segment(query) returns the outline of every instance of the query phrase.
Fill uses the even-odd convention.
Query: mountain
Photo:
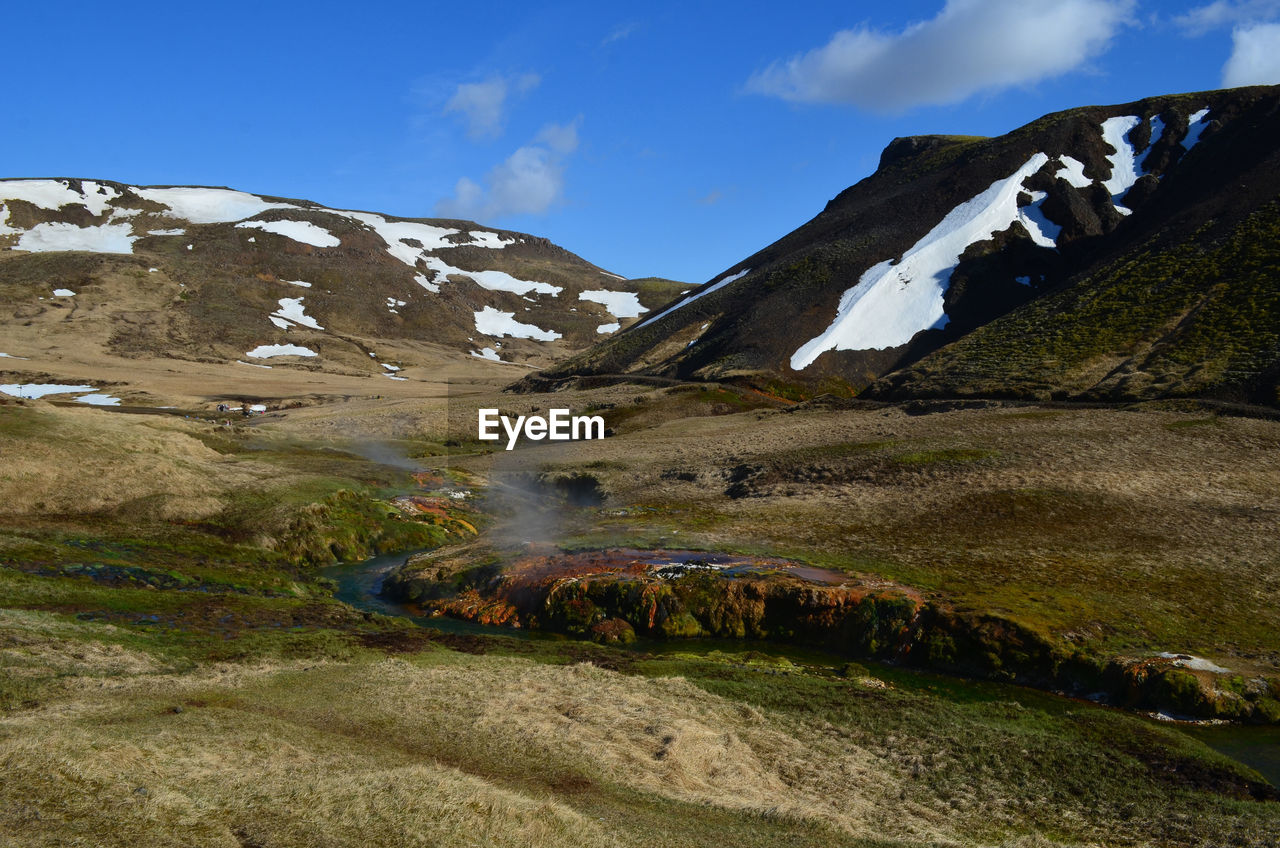
[[[814,219],[636,325],[541,375],[541,382],[591,374],[641,373],[691,379],[740,379],[762,388],[799,394],[827,391],[894,399],[924,396],[979,396],[1131,399],[1176,396],[1211,396],[1276,403],[1280,356],[1280,86],[1155,97],[1124,105],[1087,107],[1051,114],[999,138],[928,136],[894,139],[885,149],[875,173],[838,195]]]
[[[52,341],[115,357],[281,365],[388,377],[415,359],[415,351],[538,365],[588,346],[687,287],[665,280],[626,281],[539,237],[454,220],[408,219],[366,212],[331,209],[309,202],[208,187],[138,187],[105,180],[60,179],[0,180],[0,347],[11,359],[47,351]]]

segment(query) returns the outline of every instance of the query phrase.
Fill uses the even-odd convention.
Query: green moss
[[[975,462],[997,456],[997,452],[991,450],[951,448],[953,449],[922,450],[904,453],[893,456],[892,461],[897,464],[908,466],[918,466],[948,463],[954,464]]]
[[[1109,266],[1063,290],[1046,295],[977,330],[889,379],[891,393],[924,394],[1043,397],[1051,395],[1132,398],[1274,393],[1275,385],[1260,386],[1280,363],[1280,257],[1273,247],[1280,242],[1280,202],[1273,202],[1232,225],[1209,223],[1200,232],[1171,243],[1161,234]],[[1109,373],[1105,382],[1094,386],[1103,374]]]

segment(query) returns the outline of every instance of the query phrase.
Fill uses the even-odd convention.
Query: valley
[[[1280,839],[1274,732],[1280,721],[1280,435],[1274,226],[1274,88],[1181,95],[1055,114],[997,140],[938,135],[893,141],[876,174],[836,198],[809,224],[699,286],[656,278],[623,279],[541,238],[460,220],[406,219],[218,188],[132,186],[104,180],[0,180],[0,810],[0,831],[16,845],[433,845],[1268,846]],[[479,438],[488,421],[600,420],[603,439]],[[1262,187],[1241,201],[1211,189],[1226,172]]]

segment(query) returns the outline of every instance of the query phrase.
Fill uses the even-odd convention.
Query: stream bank
[[[426,556],[415,551],[373,557],[359,563],[330,565],[322,570],[322,575],[335,582],[335,598],[363,611],[406,618],[421,626],[447,634],[463,636],[487,636],[507,638],[564,638],[523,628],[492,625],[435,614],[420,605],[393,597],[383,591],[388,578],[402,572],[416,557]],[[1178,723],[1174,726],[1213,749],[1258,771],[1273,787],[1280,786],[1280,727],[1221,722],[1215,725]],[[640,637],[628,647],[648,654],[683,653],[740,653],[747,656],[761,652],[794,660],[801,664],[819,663],[834,670],[841,669],[846,653],[825,648],[807,648],[775,641],[763,642],[748,637],[681,639]],[[995,686],[1001,699],[1010,697],[1005,683],[959,678],[896,662],[887,666],[872,658],[865,664],[879,676],[898,681],[911,681],[917,685],[980,692]],[[1079,700],[1061,699],[1052,692],[1024,694],[1047,703],[1061,703],[1061,709],[1078,708]]]
[[[387,570],[381,588],[388,598],[456,619],[529,631],[553,632],[620,646],[642,639],[726,638],[767,640],[827,649],[854,659],[872,659],[966,677],[1025,685],[1168,717],[1273,724],[1280,722],[1280,681],[1236,674],[1184,653],[1112,658],[1067,645],[1048,634],[1006,617],[958,609],[893,582],[861,578],[776,558],[689,551],[604,550],[572,552],[530,550],[511,558],[492,557],[482,561],[435,552],[408,558],[405,565]]]

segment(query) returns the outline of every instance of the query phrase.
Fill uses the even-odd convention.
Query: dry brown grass
[[[521,452],[524,466],[584,469],[599,477],[610,496],[605,512],[572,516],[563,534],[581,543],[683,546],[771,551],[895,579],[974,608],[1010,614],[1057,632],[1111,640],[1111,648],[1210,652],[1238,670],[1280,668],[1280,627],[1269,599],[1280,586],[1280,423],[1246,418],[1207,419],[1207,412],[983,409],[914,416],[889,408],[869,411],[756,412],[673,421],[599,442],[548,445]],[[728,470],[743,464],[764,469],[754,497],[727,498]],[[517,460],[499,455],[460,462],[481,471],[514,466]],[[805,479],[806,469],[830,470],[831,479]]]
[[[512,659],[436,654],[416,663],[396,660],[350,665],[224,667],[182,676],[155,674],[107,680],[87,676],[67,684],[67,701],[0,719],[0,755],[4,766],[0,827],[24,845],[101,844],[414,845],[664,844],[624,824],[605,827],[559,800],[548,788],[577,783],[608,807],[623,797],[654,797],[695,809],[705,805],[764,820],[807,822],[828,842],[839,831],[853,836],[945,839],[956,836],[937,813],[899,803],[897,766],[829,733],[772,718],[677,679],[644,680],[588,666],[548,666]]]
[[[72,625],[59,616],[39,611],[0,610],[0,668],[17,675],[100,676],[136,675],[159,672],[163,667],[151,654],[108,641],[120,632],[110,625],[96,625],[92,638],[86,638],[85,627]]]
[[[73,515],[106,511],[135,500],[150,499],[149,509],[155,518],[201,518],[221,508],[220,496],[232,488],[268,483],[277,472],[265,466],[222,456],[194,436],[198,431],[215,432],[214,425],[159,417],[135,417],[89,409],[63,409],[40,403],[27,408],[0,406],[0,451],[6,458],[0,477],[0,498],[5,514],[46,513]]]

